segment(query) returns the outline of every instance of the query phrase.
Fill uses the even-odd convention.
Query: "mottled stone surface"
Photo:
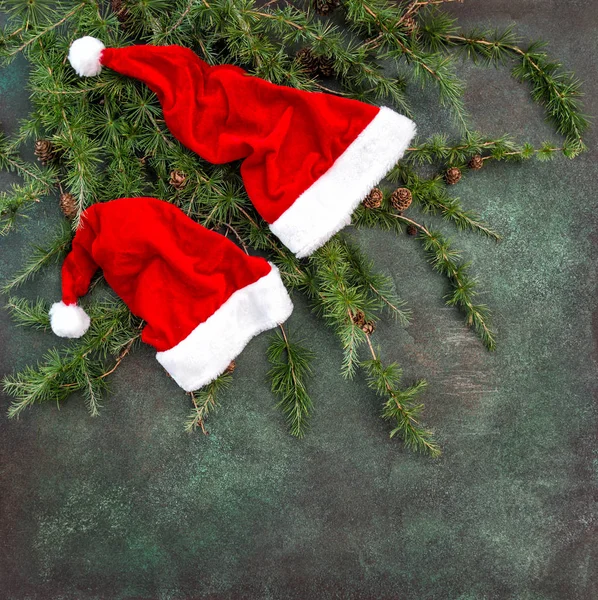
[[[491,165],[465,178],[453,191],[505,235],[499,246],[472,234],[454,232],[454,241],[472,263],[499,332],[497,353],[489,354],[463,325],[459,313],[442,305],[447,284],[428,267],[416,239],[367,231],[354,235],[381,268],[390,272],[415,315],[407,329],[386,321],[374,334],[386,359],[401,362],[407,379],[428,378],[426,421],[434,427],[445,452],[438,461],[415,455],[388,439],[388,428],[379,418],[380,403],[360,380],[345,382],[337,372],[341,356],[337,342],[299,299],[290,325],[301,330],[317,352],[316,376],[309,387],[317,406],[309,436],[299,442],[288,435],[267,387],[266,334],[254,340],[238,360],[235,382],[217,415],[209,421],[210,436],[186,435],[182,430],[189,399],[166,377],[147,347],[127,359],[111,379],[112,393],[105,401],[100,418],[90,419],[80,398],[73,397],[61,406],[39,405],[15,422],[5,419],[8,398],[0,394],[0,597],[14,600],[219,599],[444,599],[591,600],[598,597],[596,514],[592,502],[596,489],[596,380],[597,138],[595,127],[586,138],[591,151],[573,162],[560,158],[551,164]],[[587,113],[597,114],[598,4],[591,0],[483,0],[452,7],[465,24],[515,24],[524,39],[549,39],[549,51],[585,80]],[[520,140],[556,139],[524,87],[510,79],[507,68],[497,70],[464,64],[473,123],[486,134],[514,133]],[[31,243],[47,240],[60,217],[56,201],[45,198],[21,232],[0,240],[0,281],[20,267]],[[57,341],[51,334],[18,329],[0,311],[0,375],[36,362]],[[0,112],[3,130],[10,132],[27,110],[26,69],[20,61],[0,72]],[[447,128],[432,94],[420,96],[416,117],[423,135]],[[22,289],[25,296],[59,297],[58,266]],[[17,179],[2,173],[2,186]]]

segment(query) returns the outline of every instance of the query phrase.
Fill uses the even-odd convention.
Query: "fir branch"
[[[451,284],[452,292],[445,297],[446,305],[459,307],[466,315],[466,324],[476,332],[488,350],[496,350],[495,334],[488,323],[490,315],[488,307],[482,304],[476,304],[475,299],[478,293],[475,288],[476,281],[468,275],[469,264],[461,261],[459,252],[451,248],[449,243],[440,232],[430,230],[413,220],[402,215],[396,215],[397,219],[415,226],[423,235],[419,236],[423,243],[428,260],[435,270],[447,277]]]
[[[544,44],[538,43],[531,44],[526,51],[516,44],[510,29],[503,33],[493,32],[473,32],[468,35],[446,34],[443,39],[447,46],[457,46],[465,49],[470,57],[480,56],[491,62],[497,64],[509,55],[519,60],[519,64],[513,69],[512,74],[517,80],[530,82],[532,90],[532,99],[545,107],[547,118],[555,125],[558,132],[565,136],[568,142],[571,158],[586,149],[582,138],[589,125],[588,118],[583,114],[580,100],[581,94],[581,82],[570,73],[563,71],[561,64],[549,61],[546,53],[541,50]]]
[[[474,298],[477,293],[474,286],[474,281],[467,274],[468,265],[458,261],[460,255],[450,248],[449,244],[439,232],[431,232],[425,227],[414,220],[392,211],[387,202],[383,202],[382,207],[374,210],[363,209],[357,212],[356,226],[370,226],[378,220],[395,219],[399,222],[415,226],[423,235],[424,247],[429,261],[435,269],[447,276],[453,289],[452,294],[446,300],[447,304],[461,308],[466,316],[466,323],[476,331],[484,344],[490,350],[495,350],[495,335],[488,324],[489,312],[487,306],[474,303]],[[428,211],[433,212],[445,205],[431,202],[428,196],[423,196],[428,198]],[[462,213],[457,209],[450,217],[455,221]],[[488,230],[487,235],[497,236],[492,230]],[[365,213],[368,220],[359,217]],[[466,226],[471,227],[473,223],[467,222]],[[472,213],[466,216],[471,219]],[[483,223],[475,223],[484,227]]]
[[[55,29],[63,24],[78,12],[88,5],[87,1],[77,5],[65,14],[62,18],[57,21],[53,21],[45,27],[40,29],[32,28],[33,34],[28,32],[27,34],[22,36],[23,42],[19,47],[8,50],[5,50],[2,54],[5,60],[9,60],[26,49],[32,44]],[[24,31],[29,30],[25,26]]]
[[[289,430],[292,435],[301,438],[305,432],[313,405],[312,401],[307,391],[305,380],[311,373],[310,364],[314,357],[312,352],[296,342],[289,341],[289,336],[281,324],[278,331],[271,339],[267,354],[269,362],[272,366],[268,374],[271,381],[271,388],[274,395],[279,397],[278,405],[284,413]]]
[[[71,243],[72,233],[67,223],[62,223],[57,234],[49,243],[46,247],[34,246],[32,252],[27,258],[24,266],[4,285],[2,289],[5,293],[14,289],[33,278],[42,268],[48,265],[59,262],[67,253]]]
[[[232,383],[232,375],[229,373],[224,373],[205,386],[200,390],[189,393],[193,404],[193,408],[185,424],[185,430],[191,432],[200,427],[204,434],[208,433],[205,427],[205,421],[210,414],[218,408],[217,396],[227,388]]]
[[[334,328],[341,341],[343,347],[344,355],[341,372],[347,378],[353,378],[358,361],[359,348],[366,338],[365,333],[353,323],[352,316],[362,310],[368,319],[376,308],[377,303],[373,301],[368,288],[351,281],[352,266],[348,260],[345,249],[339,239],[335,237],[310,256],[308,260],[314,276],[312,282],[316,292],[312,298],[315,310]]]
[[[507,135],[492,139],[486,138],[478,132],[470,131],[466,137],[454,143],[449,143],[448,137],[443,134],[437,134],[432,136],[426,141],[409,148],[402,162],[417,165],[439,163],[454,166],[461,166],[465,164],[475,155],[493,153],[504,155],[511,152],[515,152],[524,149],[519,146]]]
[[[40,196],[44,194],[45,188],[36,182],[21,186],[13,185],[8,192],[0,192],[0,237],[5,235],[15,228],[17,220],[21,217],[25,217],[27,213],[39,200]]]
[[[191,10],[195,1],[196,0],[190,0],[185,8],[181,13],[177,20],[164,32],[159,35],[156,39],[156,44],[162,44],[169,36],[171,34],[179,28]]]
[[[567,142],[562,146],[558,146],[546,141],[536,148],[531,143],[516,144],[509,135],[505,135],[495,139],[485,138],[478,132],[470,132],[464,139],[454,143],[449,143],[447,136],[440,134],[434,135],[427,141],[408,148],[405,156],[402,161],[389,176],[389,179],[397,179],[401,172],[401,166],[406,163],[417,165],[440,163],[465,169],[470,159],[477,155],[481,156],[483,161],[491,160],[504,161],[516,161],[527,160],[535,158],[541,161],[553,159],[556,153],[561,152],[567,157],[571,157],[572,148]]]
[[[50,321],[48,313],[49,309],[49,304],[40,298],[34,303],[22,298],[14,297],[9,297],[6,307],[15,323],[20,326],[28,327],[46,331],[50,326]]]
[[[15,150],[14,144],[12,144],[2,135],[0,135],[0,169],[16,172],[24,178],[27,183],[38,182],[41,191],[42,189],[46,195],[55,184],[56,175],[55,170],[48,168],[42,170],[37,165],[27,163],[20,158]]]
[[[434,457],[439,456],[441,452],[433,437],[432,432],[423,427],[418,420],[423,409],[423,404],[415,404],[412,399],[425,388],[427,384],[423,379],[404,389],[400,389],[402,371],[396,362],[384,367],[370,340],[371,335],[367,334],[367,343],[372,359],[359,363],[366,374],[366,379],[369,387],[382,397],[387,397],[387,401],[384,403],[382,415],[383,419],[394,422],[395,426],[390,434],[391,438],[398,434],[408,448],[426,453]]]
[[[99,409],[101,408],[100,399],[102,394],[106,389],[106,384],[102,375],[97,375],[97,363],[93,363],[89,361],[82,360],[79,365],[80,372],[84,383],[82,388],[84,400],[90,416],[94,417],[99,415]]]
[[[12,376],[5,377],[3,381],[3,389],[5,393],[15,398],[8,411],[9,418],[18,417],[23,410],[34,403],[49,401],[62,401],[69,395],[70,391],[68,387],[64,386],[61,377],[64,364],[57,350],[51,350],[44,356],[42,364],[38,364],[38,368],[27,367],[22,371]]]
[[[15,227],[18,218],[25,215],[41,198],[49,193],[55,184],[56,173],[54,169],[40,169],[37,165],[25,163],[16,152],[15,145],[10,143],[4,136],[0,135],[0,168],[10,171],[16,172],[25,179],[25,185],[12,185],[9,191],[0,192],[0,236],[5,235]]]

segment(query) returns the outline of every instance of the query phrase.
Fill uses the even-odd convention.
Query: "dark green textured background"
[[[491,164],[453,189],[505,236],[499,245],[471,234],[453,234],[456,243],[472,261],[499,333],[497,353],[489,354],[464,326],[460,315],[442,304],[446,283],[429,269],[416,240],[372,231],[354,234],[380,268],[392,273],[401,294],[413,307],[414,321],[407,329],[383,322],[374,336],[386,359],[401,362],[407,379],[428,378],[426,422],[435,428],[445,454],[437,460],[412,454],[388,438],[388,427],[379,418],[380,403],[359,379],[348,383],[337,374],[341,353],[335,339],[298,298],[290,324],[309,338],[318,355],[310,390],[317,404],[311,431],[301,442],[288,436],[265,381],[267,334],[254,339],[239,359],[234,383],[217,415],[209,421],[210,436],[186,435],[181,429],[189,408],[187,396],[165,375],[147,346],[127,359],[111,379],[112,390],[98,419],[89,418],[82,401],[74,396],[61,406],[37,406],[15,422],[4,417],[10,399],[0,394],[0,598],[18,600],[316,598],[590,600],[598,597],[596,514],[596,339],[597,177],[596,128],[586,138],[591,151],[574,161],[512,165]],[[592,0],[483,0],[450,7],[464,24],[516,25],[525,39],[548,39],[550,52],[585,80],[587,113],[597,114],[598,4]],[[510,132],[533,143],[556,138],[523,87],[510,79],[507,68],[496,71],[466,63],[467,99],[476,127],[489,135]],[[21,266],[31,243],[49,238],[60,216],[54,199],[44,199],[25,228],[0,241],[0,280]],[[46,349],[60,343],[52,334],[19,329],[0,311],[0,375],[36,362]],[[0,71],[0,115],[3,129],[10,133],[27,110],[24,61]],[[446,116],[437,110],[434,95],[411,90],[421,134],[446,130]],[[24,296],[60,297],[57,266],[23,289]],[[3,186],[17,179],[2,173]]]

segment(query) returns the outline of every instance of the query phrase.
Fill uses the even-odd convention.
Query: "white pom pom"
[[[70,48],[68,58],[71,65],[79,76],[96,76],[101,72],[102,66],[100,60],[101,54],[105,47],[103,43],[98,39],[90,36],[85,36],[74,41]]]
[[[49,312],[51,327],[54,333],[58,336],[68,338],[78,338],[85,334],[89,327],[90,323],[90,318],[84,310],[75,304],[66,305],[63,301],[53,304]]]

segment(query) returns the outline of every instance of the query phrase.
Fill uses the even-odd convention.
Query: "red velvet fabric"
[[[210,162],[219,164],[242,159],[241,173],[249,196],[259,213],[268,223],[272,223],[293,204],[298,197],[323,175],[379,112],[379,107],[323,93],[307,92],[273,84],[248,74],[242,69],[233,65],[210,66],[189,49],[178,46],[161,46],[139,45],[122,48],[108,48],[102,51],[101,61],[103,65],[128,76],[142,80],[156,93],[162,106],[165,120],[172,134],[186,146]]]
[[[263,258],[248,256],[224,236],[200,226],[172,204],[153,198],[120,199],[92,205],[84,212],[73,241],[72,248],[62,267],[62,299],[65,304],[72,304],[88,291],[91,278],[98,268],[102,268],[106,281],[128,306],[133,313],[147,322],[142,334],[143,341],[162,351],[170,349],[184,339],[201,323],[207,320],[234,292],[256,281],[270,272],[271,265]]]

